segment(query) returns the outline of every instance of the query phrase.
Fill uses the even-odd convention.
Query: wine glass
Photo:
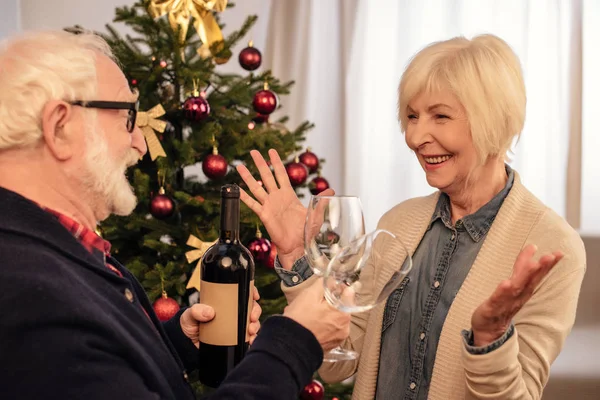
[[[355,196],[317,196],[311,196],[308,206],[304,232],[304,245],[308,263],[316,275],[322,276],[333,256],[342,248],[365,234],[364,220],[363,216],[362,205],[359,198]]]
[[[397,236],[386,230],[378,229],[351,242],[337,252],[328,265],[324,273],[323,280],[325,298],[331,305],[344,312],[353,313],[368,311],[386,300],[395,289],[397,289],[412,267],[412,258],[407,248]],[[357,359],[359,353],[339,347],[325,355],[324,361],[332,362]]]

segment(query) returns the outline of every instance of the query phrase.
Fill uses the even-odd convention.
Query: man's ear
[[[64,161],[72,157],[74,152],[72,137],[67,134],[65,127],[67,122],[71,121],[73,115],[72,110],[72,106],[65,102],[60,100],[52,100],[47,102],[42,111],[42,130],[43,138],[50,152],[59,160]]]

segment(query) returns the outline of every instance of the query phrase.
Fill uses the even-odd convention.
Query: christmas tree
[[[123,35],[107,24],[108,33],[100,33],[110,44],[132,87],[140,93],[140,111],[137,123],[144,133],[150,152],[127,174],[140,203],[129,217],[112,216],[100,225],[100,234],[112,244],[113,254],[132,271],[147,291],[159,318],[167,320],[182,307],[197,302],[199,278],[197,266],[202,255],[218,236],[221,186],[227,183],[243,184],[234,167],[238,163],[245,163],[254,175],[259,176],[249,155],[250,149],[256,149],[265,155],[268,149],[275,148],[283,159],[289,159],[286,169],[300,197],[305,187],[315,194],[326,189],[329,183],[319,173],[323,160],[301,145],[313,125],[307,121],[289,131],[286,116],[274,121],[271,114],[280,107],[279,96],[288,94],[293,82],[281,82],[268,71],[255,73],[262,61],[261,51],[250,44],[237,55],[232,54],[231,48],[245,37],[257,18],[250,15],[240,29],[223,38],[218,14],[234,6],[226,0],[206,1],[140,0],[132,6],[117,8],[114,22],[127,25],[136,35]],[[286,301],[280,289],[280,281],[273,268],[276,251],[265,232],[261,232],[260,220],[243,205],[241,219],[241,240],[252,252],[256,262],[255,284],[261,295],[262,319],[283,311]],[[302,394],[302,399],[348,398],[352,388],[348,385],[322,386],[316,379]],[[219,73],[219,66],[234,59],[240,64],[240,75]],[[191,376],[199,397],[208,390]],[[75,31],[81,27],[67,29]]]

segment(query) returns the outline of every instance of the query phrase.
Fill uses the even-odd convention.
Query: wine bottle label
[[[201,280],[200,303],[209,305],[215,309],[215,318],[209,322],[199,324],[199,336],[200,342],[213,345],[228,346],[233,346],[238,344],[237,336],[238,326],[238,284],[226,284],[209,282]]]
[[[254,285],[254,281],[253,279],[250,283],[249,297],[248,304],[248,309],[246,327],[246,335],[245,342],[249,342],[250,335],[249,334],[250,317],[253,309],[254,299],[253,300]]]
[[[207,323],[201,323],[199,326],[199,336],[200,342],[213,345],[224,346],[234,346],[238,344],[237,336],[238,332],[238,284],[226,284],[210,282],[202,280],[199,301],[202,304],[207,304],[214,308],[215,312],[215,318]],[[253,291],[254,281],[251,281],[250,286],[248,306],[248,314],[246,324],[246,343],[249,339],[248,327],[253,304]]]

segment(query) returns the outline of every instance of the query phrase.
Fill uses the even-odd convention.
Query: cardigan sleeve
[[[562,221],[554,223],[542,220],[529,235],[529,242],[539,245],[538,256],[559,250],[565,254],[564,258],[559,262],[537,288],[532,297],[514,317],[515,334],[500,347],[487,354],[470,354],[463,345],[462,354],[466,377],[466,391],[468,399],[540,399],[549,377],[550,366],[559,354],[574,323],[579,293],[585,271],[585,251],[579,235]]]

